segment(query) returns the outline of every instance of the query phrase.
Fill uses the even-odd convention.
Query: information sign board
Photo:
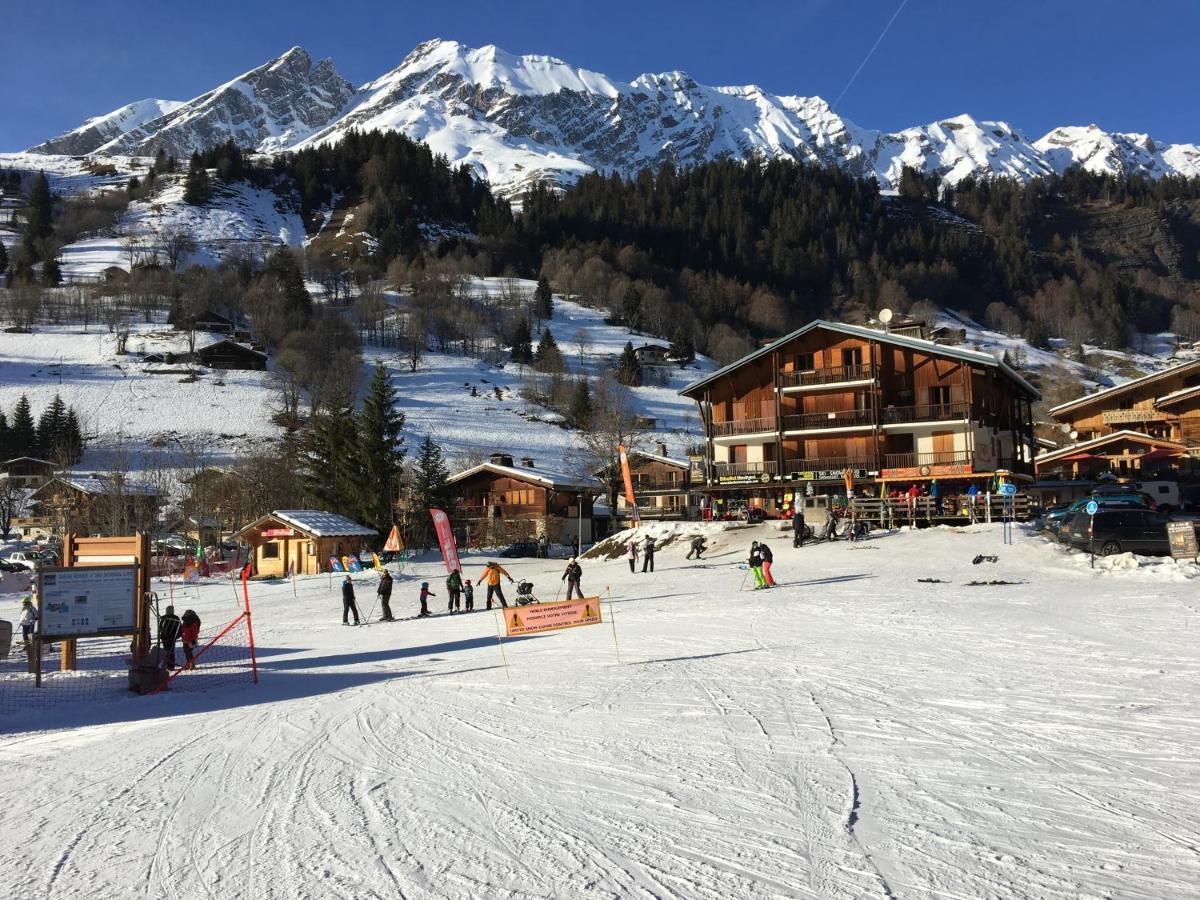
[[[137,631],[137,567],[132,565],[115,565],[43,569],[38,575],[39,621],[39,635],[51,639],[131,634]]]

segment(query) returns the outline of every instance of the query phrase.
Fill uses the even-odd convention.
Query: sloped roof
[[[1153,437],[1144,433],[1130,430],[1121,430],[1114,433],[1060,448],[1052,452],[1037,456],[1035,462],[1039,465],[1056,460],[1060,457],[1099,448],[1110,443],[1122,440],[1131,440],[1148,444],[1152,447],[1167,447],[1183,451],[1187,449],[1185,445],[1171,440]]]
[[[275,510],[271,516],[297,529],[318,537],[370,536],[379,534],[375,529],[360,524],[346,517],[323,510]]]
[[[487,462],[451,476],[448,480],[449,485],[466,479],[482,471],[488,471],[501,475],[542,485],[555,490],[561,489],[580,490],[601,488],[601,484],[593,479],[546,469],[540,467],[510,466]]]
[[[1100,399],[1116,396],[1130,390],[1152,383],[1157,380],[1192,371],[1200,371],[1200,360],[1193,360],[1156,372],[1151,373],[1118,385],[1095,392],[1051,408],[1048,413],[1053,417],[1059,414],[1081,406],[1088,405]]]
[[[20,456],[0,462],[0,470],[3,470],[15,463],[22,462],[30,462],[51,467],[57,467],[56,463],[35,457],[27,456]]]
[[[203,347],[197,348],[196,353],[198,354],[213,350],[219,347],[228,346],[239,351],[257,356],[267,360],[267,354],[254,349],[246,344],[235,341],[230,338],[226,338],[207,345]]]
[[[64,484],[82,493],[94,496],[103,496],[119,493],[127,495],[158,496],[158,491],[153,485],[135,480],[124,479],[119,487],[111,476],[103,473],[67,472],[55,476],[39,487],[31,494],[31,499],[37,498],[57,483]]]
[[[1175,403],[1194,398],[1200,394],[1200,386],[1194,386],[1175,391],[1156,399],[1154,404],[1156,407],[1173,405]]]
[[[732,363],[718,369],[709,375],[682,388],[679,393],[686,396],[700,388],[754,360],[761,358],[781,345],[791,341],[813,330],[824,329],[859,338],[914,350],[936,356],[999,369],[1034,398],[1040,398],[1040,393],[1008,365],[989,353],[953,347],[927,340],[864,327],[818,319],[765,346]]]

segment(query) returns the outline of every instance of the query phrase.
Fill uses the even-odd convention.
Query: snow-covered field
[[[5,836],[0,855],[10,896],[33,897],[855,897],[1183,897],[1200,895],[1200,719],[1197,566],[1171,563],[1090,571],[1085,560],[1018,530],[1015,546],[1003,546],[998,527],[945,528],[793,550],[771,524],[723,532],[701,564],[685,561],[683,541],[660,550],[657,573],[631,575],[624,560],[584,562],[588,592],[611,588],[620,656],[609,623],[506,642],[507,674],[489,612],[343,629],[337,589],[322,575],[286,584],[252,586],[261,685],[120,700],[86,711],[59,706],[47,720],[12,719],[0,739]],[[746,543],[771,535],[780,589],[740,592]],[[442,596],[440,565],[427,559],[397,581],[395,606],[410,616],[422,577]],[[211,624],[233,613],[229,584],[215,582],[187,600]],[[514,560],[510,569],[552,597],[562,563]],[[358,575],[360,605],[369,608],[375,576]],[[1014,586],[966,586],[972,580],[1024,582]],[[971,564],[979,553],[999,555],[999,563]]]

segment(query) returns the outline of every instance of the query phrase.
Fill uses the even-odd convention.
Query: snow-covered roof
[[[38,458],[29,456],[20,456],[0,462],[0,469],[5,469],[15,463],[22,462],[30,462],[45,466],[54,467],[58,465],[53,462]]]
[[[629,451],[629,456],[664,464],[679,468],[690,469],[690,462],[678,460],[669,457],[643,451]]]
[[[1185,445],[1171,440],[1153,437],[1144,433],[1130,430],[1122,430],[1113,433],[1057,449],[1049,453],[1037,456],[1036,461],[1039,466],[1064,456],[1095,449],[1116,441],[1128,439],[1136,442],[1149,444],[1155,447],[1167,447],[1183,451],[1187,449]]]
[[[1136,378],[1118,385],[1104,389],[1056,406],[1049,410],[1050,416],[1056,416],[1060,413],[1068,411],[1077,407],[1090,404],[1100,399],[1119,394],[1153,382],[1157,380],[1195,370],[1200,369],[1200,360],[1194,360]],[[1168,393],[1167,397],[1173,396]]]
[[[40,494],[56,482],[65,484],[83,493],[91,495],[108,495],[118,493],[129,495],[157,496],[158,491],[152,484],[126,478],[118,485],[113,476],[102,473],[69,472],[57,475],[34,492]]]
[[[594,479],[550,470],[539,467],[517,466],[508,466],[490,462],[486,462],[451,476],[447,482],[451,484],[456,483],[483,471],[487,471],[521,480],[539,484],[552,489],[569,489],[580,490],[601,488],[600,483]]]
[[[1154,403],[1155,407],[1169,405],[1185,400],[1190,399],[1200,394],[1200,385],[1196,386],[1188,387],[1170,393],[1156,399]]]
[[[747,355],[682,388],[678,393],[687,395],[750,362],[765,356],[780,346],[816,329],[824,329],[867,340],[903,347],[932,355],[999,369],[1036,399],[1040,397],[1040,393],[1006,363],[989,353],[952,347],[927,340],[864,327],[818,319]]]
[[[299,530],[316,537],[372,536],[379,534],[376,530],[360,524],[346,517],[323,510],[275,510],[271,516]]]

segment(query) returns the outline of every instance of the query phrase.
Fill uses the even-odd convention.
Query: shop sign
[[[764,472],[762,473],[747,473],[724,475],[718,476],[717,483],[722,485],[753,484],[768,484],[773,479],[769,473]]]
[[[944,465],[927,465],[916,467],[885,469],[881,470],[881,477],[885,479],[933,478],[938,478],[971,475],[974,467],[970,464],[946,464]]]
[[[264,529],[261,533],[261,537],[266,538],[271,538],[290,537],[295,536],[295,530],[290,528],[272,528]]]
[[[834,470],[814,470],[792,473],[793,480],[810,481],[839,481],[843,480],[845,470],[841,469]],[[869,470],[863,469],[852,470],[853,477],[857,480],[866,478],[873,474]]]

